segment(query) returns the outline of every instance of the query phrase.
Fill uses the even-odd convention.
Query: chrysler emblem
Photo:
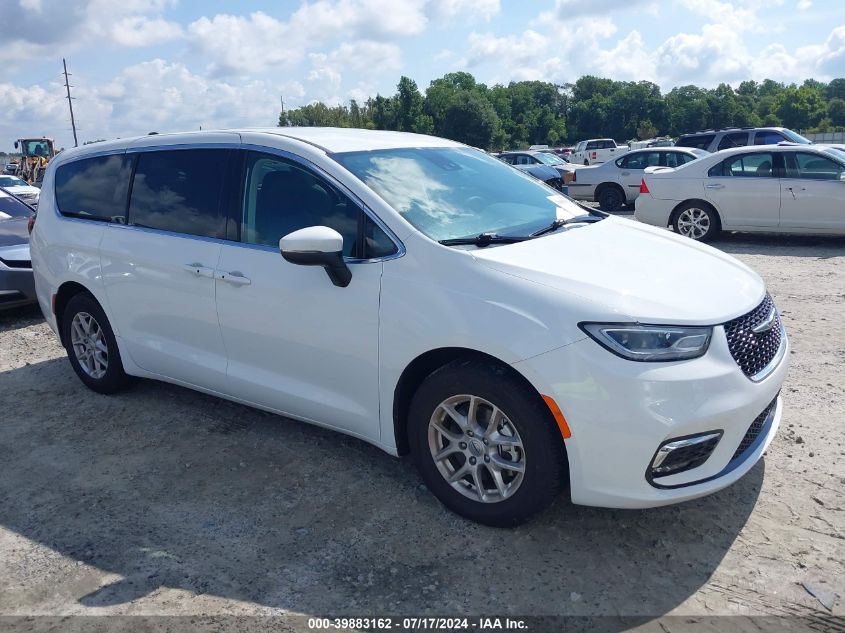
[[[776,309],[772,308],[770,312],[766,318],[758,324],[752,328],[752,332],[757,335],[761,335],[771,330],[775,326],[777,315]]]

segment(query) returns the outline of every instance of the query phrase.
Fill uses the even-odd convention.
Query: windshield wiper
[[[480,247],[486,247],[493,244],[509,244],[529,240],[532,236],[501,236],[494,233],[482,233],[474,237],[456,238],[439,240],[439,243],[447,246],[464,245],[474,245]]]
[[[530,234],[529,237],[536,237],[553,232],[566,225],[577,223],[590,223],[602,220],[605,216],[602,215],[587,214],[565,219],[557,219],[545,227],[538,230]]]

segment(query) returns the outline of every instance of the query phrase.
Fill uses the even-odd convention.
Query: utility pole
[[[63,57],[63,63],[65,80],[65,84],[67,92],[67,96],[69,107],[74,140],[74,146],[77,147],[78,145],[77,135],[72,105],[72,98],[70,92],[70,87],[68,79],[69,75],[67,71],[66,61]]]

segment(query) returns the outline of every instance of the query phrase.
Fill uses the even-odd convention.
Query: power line
[[[77,147],[78,145],[77,135],[72,104],[72,98],[70,92],[70,87],[68,79],[69,74],[68,73],[65,59],[63,57],[63,63],[65,80],[65,84],[67,92],[67,98],[69,106],[71,121],[73,132],[74,142],[74,146]]]

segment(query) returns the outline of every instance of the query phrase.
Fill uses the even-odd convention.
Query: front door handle
[[[724,189],[724,184],[712,183],[710,184],[706,184],[703,186],[707,189]]]
[[[212,278],[214,274],[213,268],[206,267],[199,263],[192,263],[190,264],[184,264],[183,267],[184,270],[195,275],[199,277],[205,277]]]
[[[239,286],[251,284],[251,280],[238,271],[224,271],[216,270],[214,274],[215,279]]]

